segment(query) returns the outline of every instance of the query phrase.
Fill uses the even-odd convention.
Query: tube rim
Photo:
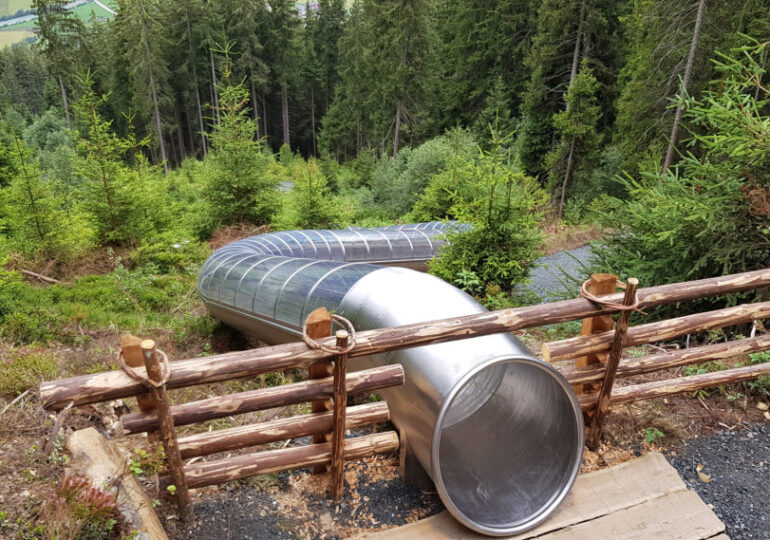
[[[528,531],[544,522],[563,501],[571,490],[581,467],[585,440],[582,409],[573,389],[562,375],[551,365],[534,357],[501,355],[492,358],[476,366],[457,381],[445,399],[437,417],[432,437],[431,450],[431,475],[440,498],[451,515],[465,526],[475,532],[490,536],[508,536]],[[573,409],[578,426],[578,438],[572,468],[568,477],[560,490],[538,513],[535,518],[523,524],[512,527],[492,527],[480,525],[465,514],[455,505],[444,484],[439,463],[442,427],[445,416],[456,396],[469,380],[482,371],[495,365],[514,363],[534,364],[550,375],[565,390]]]

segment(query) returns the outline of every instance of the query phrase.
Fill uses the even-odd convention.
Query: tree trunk
[[[258,97],[256,93],[255,82],[255,77],[253,69],[251,69],[250,72],[251,99],[252,105],[252,116],[255,122],[256,126],[256,135],[257,139],[261,138],[258,108]]]
[[[267,111],[266,107],[266,103],[264,95],[261,96],[263,124],[264,132],[264,136],[267,137],[268,135]]]
[[[395,124],[393,144],[393,158],[396,158],[398,152],[399,146],[399,139],[401,123],[401,102],[399,101],[397,108],[395,120]]]
[[[168,174],[168,166],[166,153],[162,130],[159,108],[158,99],[155,86],[154,77],[151,69],[150,71],[150,86],[153,103],[155,122],[155,127],[157,135],[161,160],[163,164],[164,174]]]
[[[568,89],[573,84],[577,74],[580,58],[580,49],[583,29],[585,8],[585,0],[581,3],[580,12],[575,44],[573,51],[573,55]],[[566,103],[566,110],[569,110],[569,103]],[[573,143],[574,145],[574,138]]]
[[[186,152],[183,133],[183,128],[182,119],[179,107],[175,107],[175,112],[177,124],[177,141],[179,152],[179,164],[183,161],[186,156]]]
[[[316,133],[315,112],[315,108],[314,89],[311,85],[311,123],[312,141],[312,145],[313,155],[315,156],[317,155],[316,140]]]
[[[683,98],[687,93],[690,80],[700,32],[705,8],[706,0],[700,0],[696,17],[693,35],[688,55],[681,90]],[[678,129],[682,115],[682,108],[681,103],[677,105],[669,143],[663,166],[664,173],[669,168],[672,163],[678,136]]]
[[[360,154],[363,143],[362,142],[361,118],[360,109],[357,104],[356,111],[356,157]]]
[[[220,115],[218,99],[217,90],[218,83],[217,81],[215,65],[213,53],[210,49],[209,51],[210,59],[210,63],[212,82],[212,102],[214,106],[216,122],[218,125],[220,121]]]
[[[72,129],[72,125],[68,99],[67,92],[62,79],[61,75],[59,73],[58,79],[60,86],[62,97],[62,101],[68,128],[70,130]]]
[[[202,111],[200,92],[197,81],[197,77],[196,76],[194,87],[194,91],[196,102],[196,106],[201,138],[202,150],[204,157],[207,155],[207,144],[205,126]]]
[[[289,114],[288,101],[288,92],[286,83],[283,83],[281,87],[281,95],[282,117],[283,139],[283,144],[290,146]]]
[[[149,83],[153,105],[154,116],[156,135],[157,136],[161,160],[163,164],[164,174],[168,174],[168,168],[167,157],[163,138],[162,127],[159,109],[159,103],[153,70],[152,69],[152,56],[149,47],[149,32],[146,25],[145,14],[143,9],[140,14],[141,18],[142,30],[144,37],[145,51],[149,74]]]
[[[573,136],[571,141],[564,178],[563,180],[558,215],[559,219],[563,219],[566,195],[566,190],[570,177],[573,164],[573,160],[575,144],[575,136]]]

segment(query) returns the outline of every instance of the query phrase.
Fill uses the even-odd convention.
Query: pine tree
[[[267,18],[266,33],[266,51],[267,63],[270,69],[271,82],[280,97],[281,125],[281,143],[291,146],[290,103],[290,93],[295,85],[301,67],[297,53],[298,47],[299,22],[294,1],[288,0],[268,0],[269,14]]]
[[[94,216],[100,241],[109,244],[125,244],[143,237],[148,231],[148,222],[146,214],[140,210],[140,204],[148,202],[141,200],[142,189],[135,182],[136,177],[126,166],[123,159],[125,154],[131,147],[130,143],[118,137],[111,128],[111,123],[102,118],[99,110],[107,100],[107,96],[98,97],[92,89],[93,83],[88,76],[83,82],[84,92],[74,107],[78,129],[76,141],[77,154],[75,164],[76,173],[84,179],[83,194],[83,208]]]
[[[115,21],[120,35],[127,45],[124,60],[130,68],[133,86],[133,110],[141,116],[150,118],[159,152],[159,161],[163,164],[164,172],[168,173],[169,168],[165,142],[163,112],[171,108],[169,103],[170,89],[168,84],[169,72],[164,60],[164,48],[170,45],[164,37],[165,33],[163,28],[158,0],[118,0],[119,11]]]
[[[94,234],[86,217],[78,208],[66,205],[61,195],[57,194],[57,190],[44,179],[34,154],[18,135],[14,135],[9,151],[9,155],[14,166],[15,173],[8,187],[2,190],[4,212],[8,217],[8,225],[11,238],[19,251],[32,255],[38,254],[63,261],[76,257],[93,246]]]
[[[32,7],[35,11],[37,16],[37,22],[36,33],[38,38],[37,46],[45,57],[60,88],[63,107],[68,126],[72,128],[67,84],[76,70],[84,33],[84,25],[75,13],[65,8],[68,0],[33,0]]]
[[[522,163],[527,173],[544,178],[546,171],[544,158],[557,144],[553,124],[554,115],[564,108],[564,97],[577,72],[578,67],[584,58],[588,60],[596,78],[601,83],[598,98],[604,110],[610,110],[610,105],[614,97],[614,74],[618,59],[618,35],[620,2],[602,2],[598,0],[572,0],[565,2],[554,0],[546,0],[539,6],[537,30],[526,61],[532,71],[521,109],[522,116],[518,140]],[[613,119],[611,113],[602,119],[602,129],[611,124]]]
[[[545,162],[549,165],[552,184],[561,183],[559,202],[559,218],[563,218],[566,199],[567,188],[575,172],[581,169],[587,158],[594,156],[598,149],[600,139],[597,133],[597,124],[602,114],[596,98],[599,84],[586,60],[584,60],[565,96],[566,108],[554,115],[553,124],[557,134],[561,140],[559,148],[548,155]]]
[[[503,99],[510,111],[519,111],[520,97],[526,86],[530,70],[523,64],[536,27],[536,4],[531,0],[505,0],[493,2],[474,0],[459,2],[452,0],[441,0],[438,5],[436,52],[431,60],[432,66],[429,107],[431,128],[436,133],[459,124],[469,126],[477,123],[477,117],[486,106],[488,98],[496,88],[498,81],[502,81],[502,92],[497,99]],[[485,127],[485,138],[489,134]]]
[[[221,74],[222,83],[219,88],[220,121],[215,127],[210,136],[212,146],[210,156],[211,169],[208,173],[208,183],[206,187],[206,195],[211,207],[212,218],[219,224],[249,223],[260,224],[269,223],[275,212],[278,201],[277,181],[269,171],[270,157],[263,151],[262,142],[256,138],[256,125],[249,117],[248,92],[241,83],[234,83],[229,50],[224,50],[224,68]]]
[[[495,82],[485,102],[485,106],[474,122],[472,129],[476,140],[481,141],[491,141],[491,133],[495,133],[504,138],[510,138],[513,134],[515,130],[516,124],[515,120],[512,116],[506,90],[502,76],[499,76]],[[486,148],[487,144],[482,145]]]
[[[341,81],[335,86],[333,98],[321,122],[320,144],[323,154],[329,154],[338,160],[344,160],[358,155],[364,147],[364,126],[367,122],[364,100],[365,74],[363,12],[363,0],[354,0],[350,8],[350,13],[339,41],[340,60],[338,70]]]

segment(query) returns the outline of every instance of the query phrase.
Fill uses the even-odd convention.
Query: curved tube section
[[[583,417],[576,396],[563,377],[552,367],[533,356],[513,335],[505,333],[351,359],[354,370],[399,362],[406,370],[405,386],[380,391],[391,410],[392,421],[406,433],[409,449],[432,479],[445,506],[462,523],[476,532],[497,536],[512,535],[530,529],[545,520],[565,497],[577,476],[583,449]],[[200,272],[198,290],[211,313],[225,323],[271,344],[297,340],[307,314],[322,306],[348,318],[358,330],[397,326],[487,311],[470,296],[435,277],[413,270],[424,266],[446,242],[445,232],[458,224],[437,222],[415,225],[331,231],[298,231],[269,233],[233,242],[212,254]]]

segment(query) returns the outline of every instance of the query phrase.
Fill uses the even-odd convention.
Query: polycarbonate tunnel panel
[[[318,307],[324,307],[332,311],[336,311],[342,299],[351,286],[362,277],[378,268],[372,265],[360,263],[342,263],[327,261],[312,261],[303,259],[306,263],[293,274],[287,278],[279,294],[275,299],[275,319],[289,325],[300,328],[309,314]]]

